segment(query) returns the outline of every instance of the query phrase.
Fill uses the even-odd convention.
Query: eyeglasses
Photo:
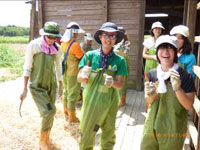
[[[111,34],[103,33],[102,36],[106,39],[111,38],[109,39],[113,40],[117,38],[117,35],[115,34]]]
[[[48,39],[53,40],[57,39],[57,37],[51,36],[47,36]]]

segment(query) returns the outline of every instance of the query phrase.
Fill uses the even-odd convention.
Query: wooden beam
[[[192,67],[194,73],[195,73],[198,78],[200,79],[200,67],[196,65],[194,67],[193,65],[193,69]]]
[[[104,5],[104,9],[103,13],[104,19],[103,20],[104,22],[103,23],[107,22],[108,20],[108,6],[109,8],[108,4],[109,6],[108,0],[105,0]]]
[[[197,150],[200,150],[200,117],[198,120],[198,132],[197,145]]]
[[[195,111],[198,116],[199,118],[200,116],[200,101],[196,95],[195,97],[193,107]]]
[[[198,132],[194,124],[190,119],[188,122],[188,129],[190,136],[192,140],[192,142],[195,148],[195,150],[197,150],[198,135]]]
[[[142,55],[142,43],[144,39],[144,30],[145,14],[145,6],[146,2],[145,4],[146,1],[145,0],[141,0],[140,6],[141,4],[140,11],[140,18],[139,16],[140,20],[140,27],[138,36],[139,34],[139,40],[138,44],[140,45],[138,49],[138,58],[137,63],[138,61],[137,70],[137,75],[136,80],[137,78],[136,85],[136,90],[142,90],[143,86],[142,75],[142,60],[143,62]]]
[[[30,33],[29,40],[35,39],[34,38],[35,24],[35,18],[36,4],[35,0],[34,0],[30,3],[32,3],[31,13],[30,26]]]
[[[195,33],[196,18],[197,10],[196,11],[197,4],[197,0],[186,0],[184,1],[189,4],[187,4],[187,8],[186,7],[185,5],[185,9],[187,9],[187,11],[188,12],[183,14],[187,16],[184,16],[183,18],[187,17],[186,18],[185,23],[185,25],[189,27],[190,32],[190,36],[189,38],[192,43],[192,45],[193,45]]]
[[[42,28],[45,21],[44,20],[44,10],[43,12],[44,5],[43,7],[44,4],[42,0],[38,0],[38,29],[41,29]]]

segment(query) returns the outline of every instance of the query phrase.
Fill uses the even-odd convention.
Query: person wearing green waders
[[[144,72],[147,73],[152,69],[157,67],[157,61],[156,56],[155,43],[157,39],[162,33],[165,28],[163,27],[162,23],[161,23],[157,21],[152,24],[151,31],[150,30],[151,37],[150,37],[143,42],[144,47],[143,52],[143,58],[146,59],[145,65],[145,69]]]
[[[175,36],[163,35],[158,38],[155,45],[156,51],[156,56],[159,64],[156,69],[149,71],[148,75],[149,81],[145,82],[145,99],[150,105],[143,129],[143,135],[141,145],[141,150],[182,150],[183,145],[185,139],[187,135],[187,122],[188,110],[192,108],[194,102],[195,88],[193,78],[177,64],[178,60],[177,51],[177,40]]]
[[[77,81],[77,77],[79,69],[78,70],[78,65],[84,53],[78,41],[77,42],[78,34],[86,32],[75,22],[70,22],[67,26],[67,28],[61,40],[61,48],[64,54],[64,60],[62,61],[63,73],[64,96],[63,100],[64,112],[66,118],[70,123],[75,122],[79,122],[79,118],[76,115],[76,104],[80,97],[80,85]]]
[[[115,124],[116,116],[118,109],[120,99],[119,92],[123,85],[124,80],[124,76],[127,75],[127,70],[124,58],[116,54],[113,50],[113,46],[121,41],[124,37],[124,33],[119,31],[117,25],[110,22],[105,22],[101,27],[94,35],[95,40],[102,46],[99,49],[87,52],[79,64],[80,69],[77,80],[80,82],[86,83],[83,93],[83,103],[81,113],[81,118],[80,127],[81,137],[79,145],[80,150],[93,150],[93,146],[95,145],[95,136],[100,127],[102,131],[100,142],[100,150],[113,150],[115,142]]]
[[[93,40],[92,34],[90,33],[85,33],[84,38],[84,42],[81,42],[80,44],[85,53],[89,51],[93,50],[92,44]]]
[[[164,29],[165,29],[162,24],[161,22],[157,21],[158,22],[154,22],[151,27],[151,32],[150,30],[151,37],[147,38],[143,43],[144,46],[143,51],[143,58],[145,59],[144,74],[144,81],[147,80],[148,80],[147,75],[148,72],[152,69],[156,68],[158,64],[157,61],[156,54],[155,43],[158,37],[162,34]],[[148,108],[148,105],[146,102],[146,112]]]
[[[122,41],[114,46],[114,51],[121,56],[124,57],[126,64],[126,66],[129,73],[129,59],[128,52],[130,49],[130,40],[129,42],[128,37],[126,31],[123,27],[119,27],[119,30],[124,33],[124,37]],[[128,76],[127,74],[124,78],[124,83],[122,89],[120,91],[120,102],[119,106],[121,107],[125,105],[126,103],[126,98],[127,88]]]
[[[28,80],[30,79],[29,87],[31,94],[40,114],[42,121],[41,120],[40,139],[39,146],[41,150],[49,150],[54,148],[53,144],[51,143],[49,138],[51,129],[53,125],[54,118],[56,111],[55,103],[56,97],[57,81],[59,81],[59,86],[58,90],[59,92],[59,96],[63,95],[62,94],[62,85],[61,62],[61,57],[62,53],[59,48],[59,46],[56,42],[57,38],[60,38],[61,36],[59,33],[59,25],[54,22],[46,22],[40,32],[41,37],[31,41],[28,46],[26,52],[23,77],[24,75],[24,89],[20,97],[23,102],[27,94],[27,88]]]

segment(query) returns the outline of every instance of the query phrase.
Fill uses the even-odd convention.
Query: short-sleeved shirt
[[[102,67],[101,66],[102,61],[101,63],[100,53],[100,49],[92,51],[91,51],[90,51],[86,53],[87,57],[86,59],[86,56],[85,56],[82,58],[79,64],[79,68],[81,68],[86,65],[87,65],[87,58],[89,60],[89,64],[92,68],[92,70],[96,70]],[[128,74],[124,58],[115,53],[114,52],[112,56],[108,58],[108,65],[112,67],[113,68],[115,68],[116,74],[117,75],[128,75]]]
[[[196,65],[196,59],[194,54],[182,54],[178,59],[179,63],[180,63],[182,68],[184,69],[186,66],[186,70],[189,71],[187,72],[191,74],[194,80],[195,80],[195,74],[192,70],[192,66],[195,65]]]
[[[70,50],[69,50],[68,54],[72,54],[75,55],[79,60],[83,55],[84,54],[82,49],[80,45],[76,40],[71,46]],[[67,50],[71,42],[70,41],[66,43],[62,42],[64,43],[61,43],[61,50],[65,53]]]
[[[153,47],[155,44],[154,38],[152,37],[150,37],[146,39],[143,43],[144,46],[149,49]]]
[[[181,83],[181,87],[185,93],[195,92],[196,91],[195,89],[195,85],[192,77],[185,71],[183,69],[179,67],[177,70],[179,72],[180,76]],[[150,82],[154,82],[158,81],[157,74],[157,70],[155,69],[151,69],[153,70],[149,71],[148,76]],[[167,82],[171,81],[170,80],[170,78],[165,81]]]

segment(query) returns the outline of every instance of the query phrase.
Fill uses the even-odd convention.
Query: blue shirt
[[[193,77],[194,81],[196,76],[195,74],[192,70],[192,66],[195,65],[196,65],[196,60],[195,55],[191,53],[192,54],[183,54],[178,58],[178,62],[181,67],[182,68],[187,70],[187,72]]]

